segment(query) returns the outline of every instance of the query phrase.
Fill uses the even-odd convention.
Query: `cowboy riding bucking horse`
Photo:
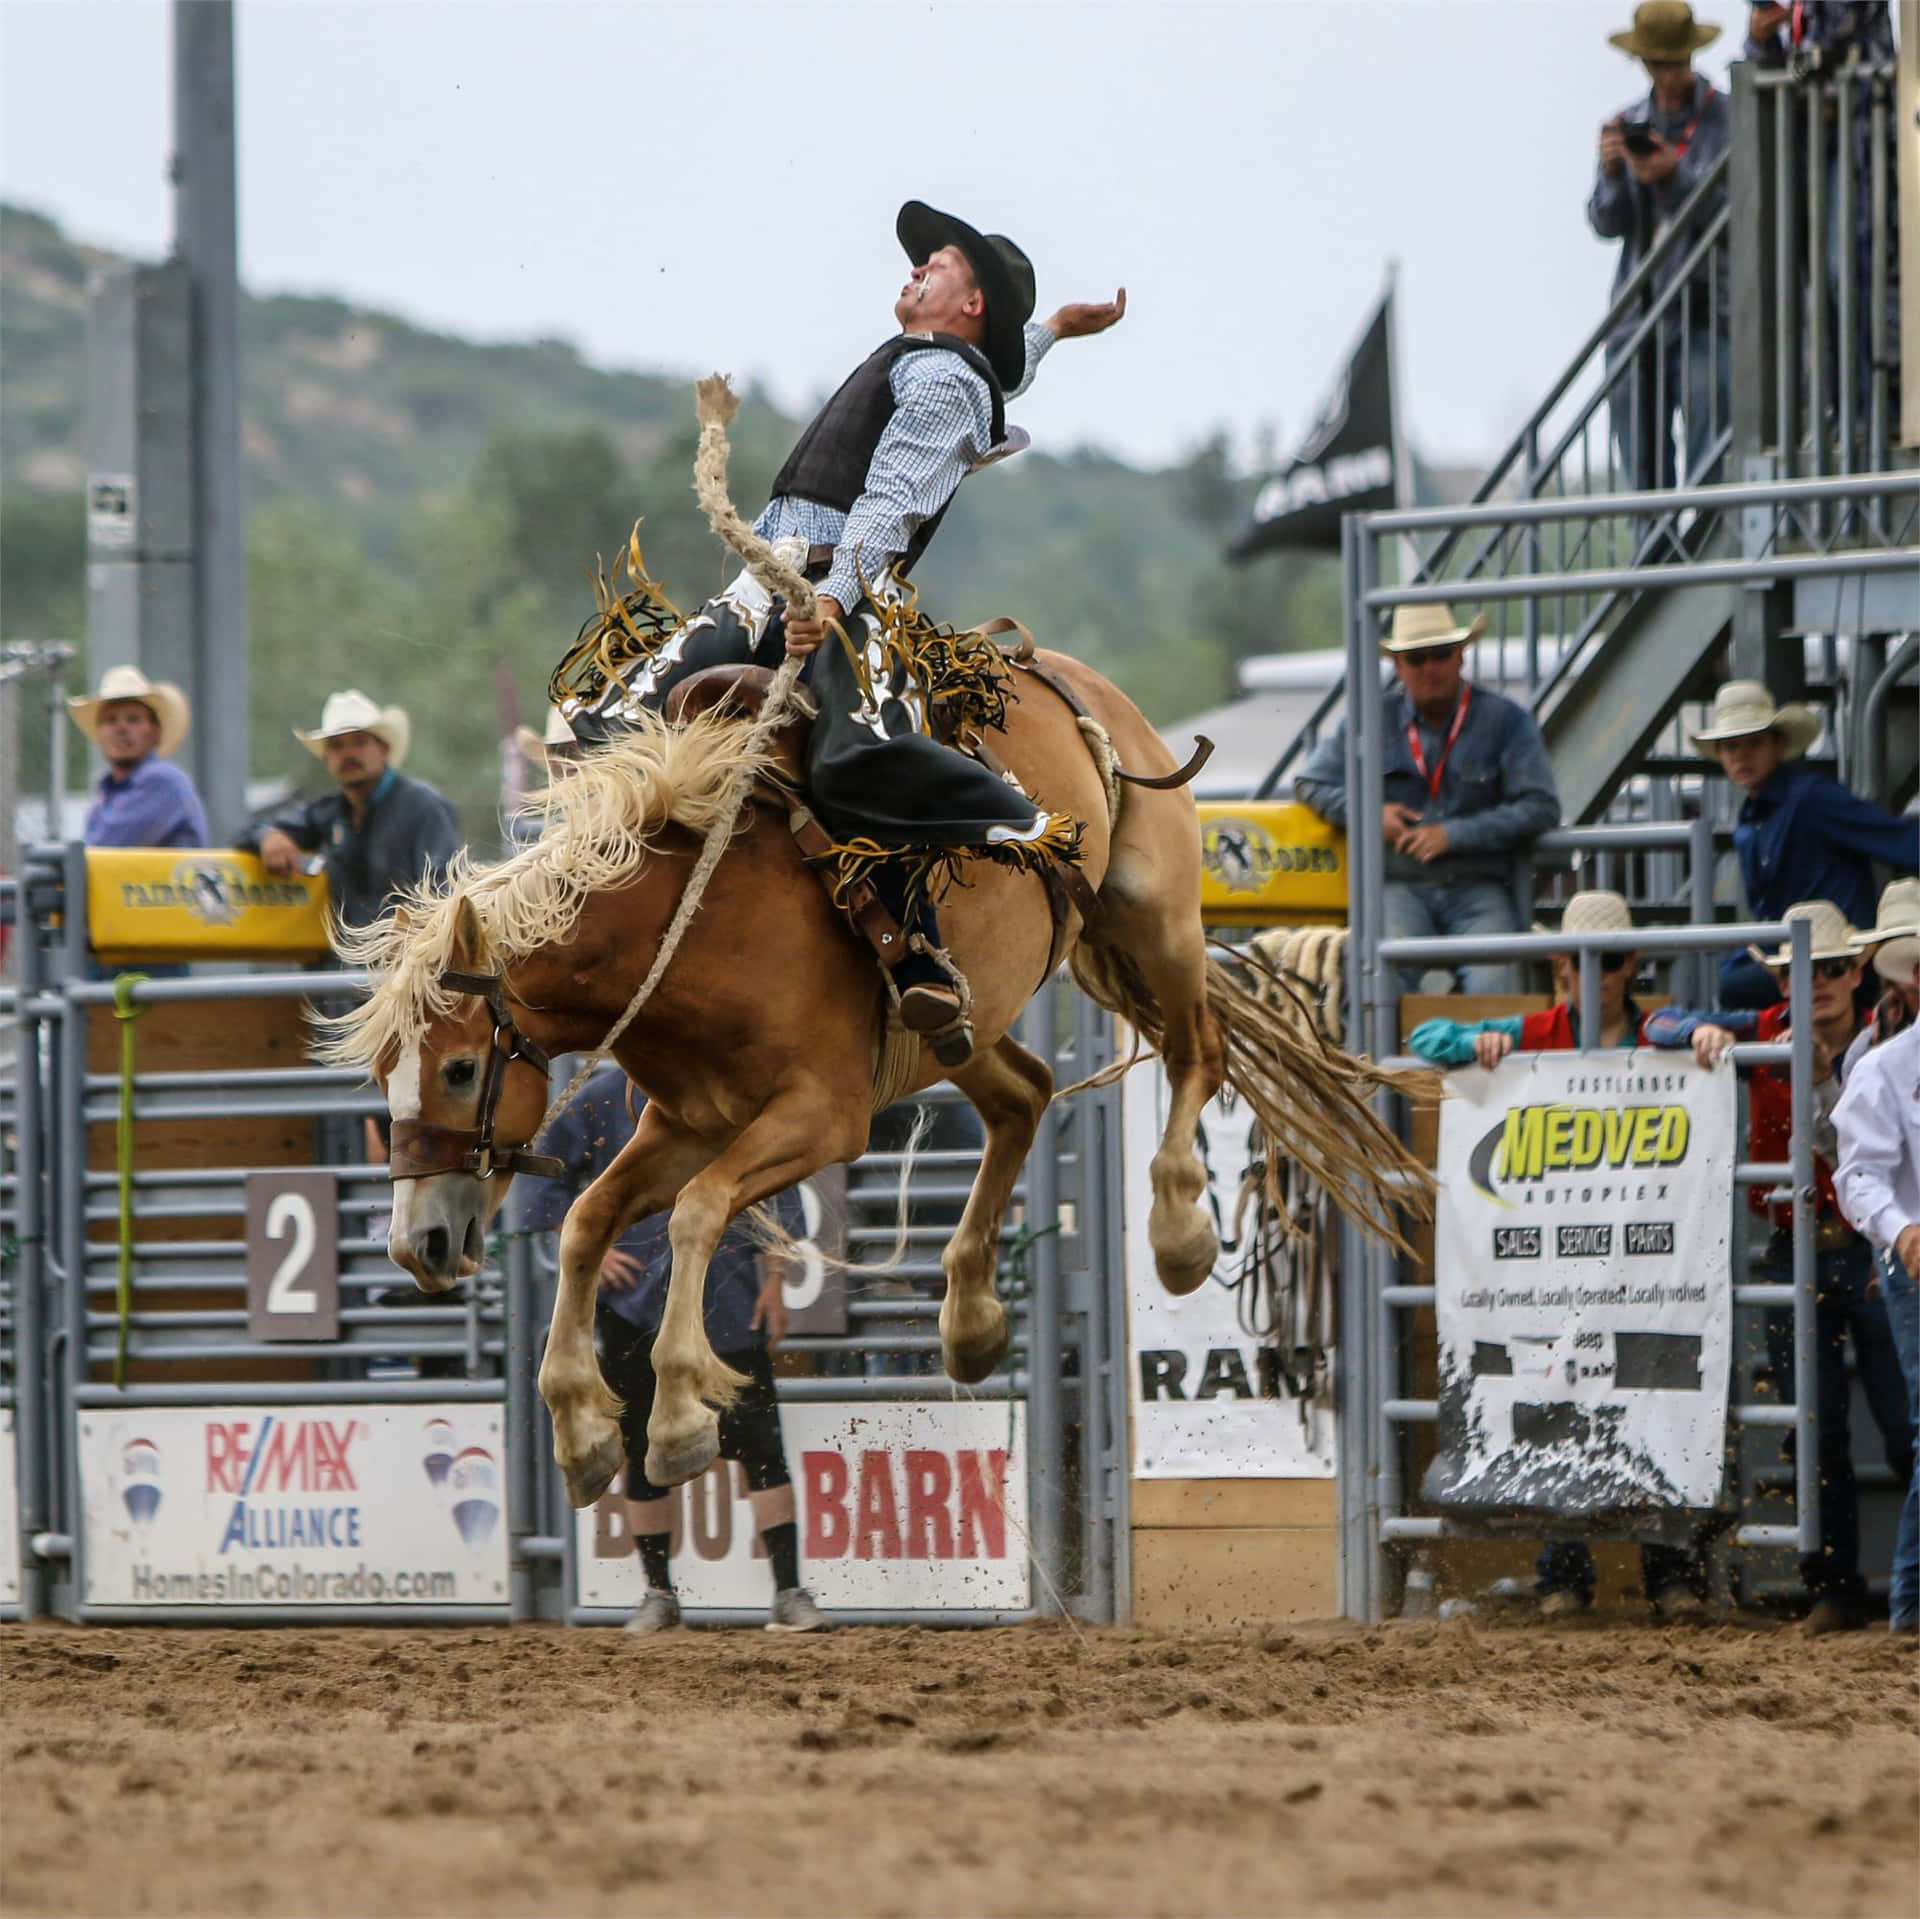
[[[913,268],[893,307],[901,330],[872,352],[821,408],[781,468],[754,530],[818,588],[812,617],[793,612],[746,571],[688,620],[660,618],[625,672],[569,673],[569,664],[598,650],[582,641],[554,677],[558,708],[586,748],[615,735],[638,706],[661,708],[686,680],[720,666],[777,666],[784,654],[806,656],[803,679],[816,712],[803,768],[809,804],[836,849],[866,855],[860,869],[902,937],[890,969],[902,1025],[925,1038],[943,1065],[962,1066],[973,1050],[963,981],[942,947],[927,854],[969,852],[1029,867],[1075,857],[1076,822],[1041,811],[1008,775],[935,739],[911,648],[887,643],[899,629],[904,584],[968,473],[1023,448],[1026,436],[1005,422],[1005,402],[1025,391],[1056,341],[1104,333],[1125,315],[1124,287],[1111,302],[1068,304],[1036,324],[1033,266],[1017,244],[912,200],[900,209],[895,230]]]

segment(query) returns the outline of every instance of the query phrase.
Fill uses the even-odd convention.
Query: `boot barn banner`
[[[507,1535],[501,1410],[497,1405],[424,1404],[140,1409],[82,1414],[79,1455],[84,1534],[84,1600],[92,1606],[322,1607],[500,1605],[507,1603]]]
[[[1205,1200],[1220,1230],[1223,1251],[1210,1280],[1184,1298],[1167,1294],[1157,1276],[1147,1236],[1151,1194],[1150,1163],[1160,1140],[1169,1104],[1168,1082],[1158,1060],[1134,1067],[1123,1083],[1125,1232],[1134,1475],[1141,1478],[1331,1478],[1335,1468],[1331,1345],[1322,1346],[1323,1365],[1279,1364],[1283,1356],[1247,1328],[1267,1317],[1264,1303],[1243,1316],[1239,1280],[1243,1255],[1229,1246],[1248,1155],[1249,1109],[1244,1101],[1209,1103],[1202,1116],[1202,1140],[1209,1181]],[[1318,1377],[1304,1398],[1293,1390],[1292,1378]]]
[[[945,1611],[1024,1610],[1031,1604],[1024,1405],[1006,1401],[885,1403],[784,1403],[780,1408],[782,1435],[796,1498],[803,1581],[823,1608]],[[679,1599],[688,1608],[765,1609],[773,1596],[772,1577],[740,1467],[723,1459],[672,1495],[670,1565]],[[633,1609],[645,1588],[618,1480],[597,1506],[576,1515],[577,1603],[584,1608]]]
[[[1736,1077],[1732,1070],[1705,1071],[1685,1055],[1641,1052],[1586,1055],[1551,1053],[1511,1056],[1494,1070],[1452,1073],[1441,1112],[1435,1273],[1439,1363],[1439,1450],[1426,1476],[1425,1495],[1440,1507],[1592,1517],[1639,1509],[1711,1509],[1721,1496],[1731,1350],[1731,1215],[1736,1138]]]

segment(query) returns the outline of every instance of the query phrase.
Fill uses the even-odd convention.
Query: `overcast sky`
[[[759,377],[795,409],[830,387],[887,331],[902,270],[891,227],[900,200],[918,196],[1020,240],[1037,263],[1040,311],[1128,286],[1130,314],[1115,334],[1066,346],[1014,413],[1044,447],[1090,442],[1142,461],[1173,458],[1224,423],[1248,449],[1262,420],[1299,433],[1397,257],[1406,414],[1413,443],[1431,460],[1489,455],[1520,421],[1602,310],[1613,256],[1583,222],[1598,123],[1645,88],[1638,69],[1605,40],[1631,19],[1630,0],[1246,0],[1228,4],[990,4],[988,0],[848,0],[847,4],[534,0],[241,0],[238,11],[241,272],[253,291],[325,291],[480,339],[564,335],[596,364]],[[169,245],[170,28],[164,0],[0,0],[0,186],[88,240],[157,258]],[[1739,0],[1703,0],[1699,15],[1728,29],[1701,64],[1721,84],[1747,13]]]

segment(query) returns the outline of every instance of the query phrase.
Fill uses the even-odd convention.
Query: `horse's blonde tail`
[[[1255,954],[1228,948],[1228,957],[1207,959],[1207,999],[1225,1047],[1227,1082],[1250,1104],[1270,1139],[1314,1179],[1348,1218],[1370,1233],[1406,1251],[1400,1216],[1431,1217],[1435,1179],[1372,1109],[1371,1096],[1382,1088],[1415,1098],[1438,1099],[1440,1076],[1425,1070],[1384,1068],[1332,1045],[1318,1030],[1311,1009],[1289,980]],[[1159,1051],[1165,1032],[1165,1014],[1130,957],[1118,948],[1081,942],[1070,956],[1074,978],[1097,1002],[1127,1021]]]

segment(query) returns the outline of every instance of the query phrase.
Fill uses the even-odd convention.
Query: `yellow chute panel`
[[[1345,836],[1303,806],[1288,802],[1200,802],[1199,807],[1203,862],[1202,887],[1203,918],[1210,924],[1261,926],[1345,922],[1349,902]]]
[[[87,851],[89,944],[107,962],[309,958],[328,952],[326,918],[329,896],[325,874],[271,876],[256,855],[225,849],[95,849]]]

